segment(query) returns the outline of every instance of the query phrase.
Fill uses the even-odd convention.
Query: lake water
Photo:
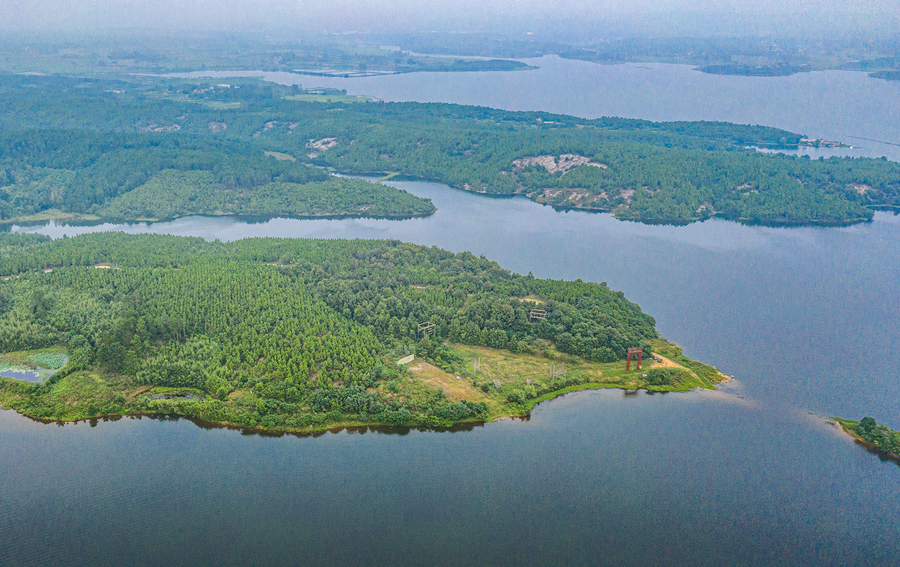
[[[509,269],[542,277],[606,281],[655,316],[660,333],[685,347],[685,353],[737,377],[718,392],[630,396],[618,391],[581,392],[539,405],[529,420],[506,420],[465,431],[340,432],[305,438],[244,435],[232,430],[201,428],[188,421],[124,420],[62,426],[38,424],[10,412],[0,412],[0,565],[160,564],[271,565],[893,565],[900,552],[900,467],[867,452],[819,416],[872,417],[898,428],[900,311],[896,277],[900,270],[900,218],[879,212],[872,223],[843,228],[765,228],[714,220],[682,227],[653,226],[617,221],[608,215],[558,211],[521,199],[492,199],[425,182],[401,181],[393,184],[433,200],[439,211],[432,217],[407,221],[278,219],[250,225],[234,219],[193,217],[159,224],[13,228],[62,236],[97,230],[182,234],[230,240],[252,236],[361,238],[392,238],[485,255]],[[373,87],[394,79],[397,98],[429,100],[429,85],[530,81],[531,72],[361,79],[359,92],[390,99]],[[859,120],[869,129],[892,116],[881,91],[848,85],[878,117]],[[783,118],[804,105],[787,86],[781,96],[765,94]],[[530,94],[491,94],[538,108],[555,100],[540,89]],[[809,81],[821,76],[896,90],[855,73],[797,75]],[[840,127],[843,115],[821,131],[794,128],[819,138]],[[719,80],[721,93],[733,79],[696,74],[701,81]],[[641,117],[667,119],[659,103]],[[581,89],[570,98],[587,101],[595,94]],[[772,80],[739,78],[760,89]],[[560,75],[561,82],[577,80],[573,70]],[[691,118],[673,106],[671,118]],[[663,88],[648,78],[646,89]],[[748,106],[749,116],[765,105]]]
[[[41,377],[38,371],[18,368],[14,369],[8,368],[6,369],[0,369],[0,377],[6,377],[33,382],[37,382],[41,380]]]
[[[602,65],[547,56],[521,61],[537,66],[537,70],[514,72],[443,73],[418,73],[358,78],[320,78],[289,73],[245,72],[200,72],[179,75],[199,77],[258,76],[282,84],[345,89],[351,94],[366,95],[389,101],[445,102],[484,106],[520,111],[546,111],[590,118],[614,116],[660,121],[707,120],[773,126],[820,139],[838,140],[860,148],[848,154],[900,160],[900,81],[887,81],[871,78],[862,72],[830,71],[798,74],[786,77],[742,77],[705,74],[685,65],[647,64]],[[811,150],[812,157],[833,155],[830,151]]]

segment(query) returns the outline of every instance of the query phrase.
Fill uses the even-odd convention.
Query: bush
[[[408,409],[404,408],[397,410],[386,410],[383,415],[384,422],[393,425],[400,425],[410,421],[412,416]]]
[[[522,390],[518,389],[514,389],[511,393],[509,393],[507,397],[507,401],[511,403],[524,404],[526,399],[525,394]]]
[[[681,384],[686,376],[683,370],[675,368],[656,368],[647,371],[647,381],[649,385],[656,386],[677,386]]]

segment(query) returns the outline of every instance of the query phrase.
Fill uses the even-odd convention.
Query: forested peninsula
[[[687,223],[714,217],[750,223],[832,225],[871,220],[874,208],[900,208],[900,165],[883,159],[853,158],[811,159],[781,154],[763,154],[751,148],[795,149],[810,142],[801,135],[767,127],[705,122],[658,123],[618,118],[585,119],[539,112],[517,112],[444,104],[353,102],[344,93],[266,85],[254,80],[235,80],[223,85],[196,80],[135,77],[125,80],[3,75],[0,79],[0,220],[88,215],[112,219],[158,219],[191,214],[243,214],[273,216],[359,215],[392,218],[430,214],[431,203],[383,185],[324,177],[329,172],[402,176],[441,181],[459,189],[494,195],[519,195],[559,208],[612,212],[619,218],[652,223]]]
[[[122,415],[178,415],[232,426],[280,431],[311,432],[338,427],[377,425],[442,426],[528,413],[535,403],[579,388],[618,388],[668,392],[710,387],[726,378],[715,369],[689,359],[656,333],[653,318],[604,283],[544,280],[512,273],[481,257],[392,241],[251,239],[228,243],[185,237],[99,233],[55,240],[36,235],[0,234],[0,362],[50,371],[53,376],[36,382],[0,377],[0,404],[35,419],[66,421]],[[644,369],[626,372],[624,359],[629,348],[643,349]]]
[[[0,133],[0,222],[53,219],[131,221],[169,219],[189,215],[220,215],[307,217],[361,216],[381,218],[405,218],[430,215],[435,209],[431,202],[395,188],[358,179],[339,178],[297,162],[265,155],[261,150],[240,144],[158,133],[121,133],[63,130],[32,130]]]

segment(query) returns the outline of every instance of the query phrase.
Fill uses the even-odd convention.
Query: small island
[[[656,332],[654,319],[603,283],[553,281],[512,273],[481,257],[392,241],[246,239],[228,244],[184,237],[97,233],[53,241],[37,235],[0,235],[0,377],[0,405],[47,423],[147,415],[188,417],[205,423],[260,431],[306,433],[346,427],[391,426],[442,427],[527,415],[537,403],[577,389],[619,388],[628,391],[683,392],[698,388],[711,389],[728,378],[713,367],[692,360]]]
[[[850,435],[859,443],[867,448],[900,464],[900,431],[893,431],[883,425],[879,425],[873,417],[865,417],[859,421],[836,417],[834,419],[844,432]]]
[[[707,65],[698,67],[696,70],[704,73],[722,75],[732,75],[754,77],[774,77],[789,76],[798,73],[809,72],[813,69],[808,65],[803,64],[799,65],[795,64],[777,64],[753,65],[729,64]]]

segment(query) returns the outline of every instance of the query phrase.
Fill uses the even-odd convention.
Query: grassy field
[[[442,369],[417,357],[407,365],[408,372],[400,385],[400,397],[405,401],[420,399],[439,388],[453,401],[464,400],[487,403],[491,418],[528,414],[536,404],[569,392],[587,389],[617,388],[630,390],[641,389],[652,391],[685,392],[696,388],[715,389],[715,384],[729,379],[715,368],[692,360],[681,354],[681,348],[662,339],[652,342],[655,357],[661,360],[645,359],[639,371],[634,360],[629,372],[624,361],[605,363],[593,362],[559,352],[550,343],[536,341],[536,354],[525,354],[477,346],[448,344],[452,352],[465,362],[463,367],[447,364]],[[652,384],[651,377],[660,370],[667,370],[678,377],[672,384]]]
[[[537,340],[530,344],[534,354],[455,344],[445,344],[452,356],[450,361],[415,359],[402,367],[395,378],[382,381],[368,391],[388,403],[398,402],[412,409],[407,425],[428,426],[447,426],[453,423],[430,416],[427,409],[437,403],[484,403],[488,411],[479,418],[472,417],[462,421],[484,421],[502,417],[527,415],[539,403],[569,392],[588,389],[616,388],[629,390],[644,389],[651,391],[687,391],[697,388],[715,389],[715,384],[728,378],[713,368],[682,356],[680,348],[663,340],[653,341],[654,359],[644,361],[642,370],[625,370],[625,362],[597,363],[559,352],[548,342]],[[0,377],[0,406],[16,409],[32,418],[72,421],[115,415],[136,414],[182,415],[225,425],[242,425],[241,418],[265,402],[250,388],[235,390],[227,398],[217,399],[200,389],[155,387],[140,384],[133,377],[88,369],[65,372],[40,386]],[[348,427],[383,425],[372,417],[338,412],[312,413],[307,405],[299,404],[295,420],[289,415],[280,422],[253,422],[249,427],[279,431],[305,433]],[[63,348],[0,354],[0,362],[33,368],[40,363],[52,366],[52,359],[65,353]],[[385,362],[396,367],[396,359],[390,355]],[[41,390],[40,398],[33,396],[35,386]],[[551,367],[558,373],[551,377]]]
[[[290,161],[295,162],[296,158],[288,154],[272,151],[265,151],[264,155],[274,158],[281,161]]]

